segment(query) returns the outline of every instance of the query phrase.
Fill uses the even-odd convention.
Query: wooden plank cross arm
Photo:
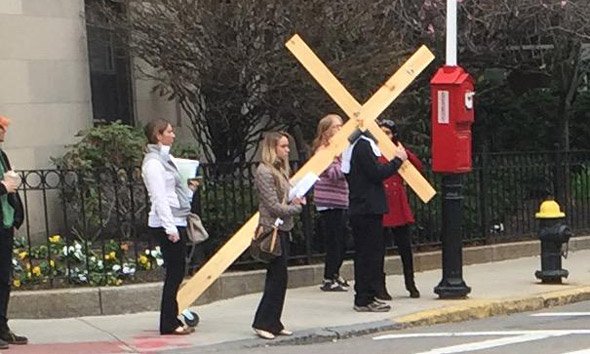
[[[348,139],[358,128],[368,129],[378,138],[380,147],[386,158],[391,159],[395,152],[395,145],[388,139],[382,139],[379,135],[384,133],[379,129],[375,129],[376,125],[375,120],[387,107],[414,79],[434,58],[431,52],[423,47],[418,51],[362,106],[348,92],[304,42],[296,35],[285,44],[289,49],[351,119],[346,122],[338,133],[331,139],[328,147],[317,152],[301,167],[291,179],[293,185],[309,172],[319,175],[328,167],[336,156],[342,153],[349,145]],[[259,219],[260,214],[256,213],[201,267],[197,273],[182,286],[178,293],[177,299],[180,312],[189,307],[249,246]],[[400,167],[400,173],[422,200],[426,202],[435,194],[434,190],[412,165],[408,163]]]
[[[433,54],[424,46],[411,56],[396,73],[389,78],[383,86],[362,106],[346,89],[298,35],[294,35],[287,43],[287,47],[330,96],[351,119],[342,128],[352,125],[362,130],[369,130],[377,140],[380,149],[388,160],[392,159],[396,151],[396,146],[379,128],[375,120],[399,95],[434,58]],[[436,193],[434,189],[409,161],[405,161],[399,169],[399,174],[416,193],[423,202],[428,202]],[[330,142],[331,146],[334,140],[341,138],[335,136]],[[345,133],[348,139],[348,128]]]

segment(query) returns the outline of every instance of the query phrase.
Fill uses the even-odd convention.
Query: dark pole
[[[465,284],[462,275],[462,217],[463,215],[462,174],[445,174],[442,178],[442,192],[443,196],[442,207],[442,273],[443,278],[438,285],[434,288],[434,292],[442,299],[463,298],[467,296],[472,289]]]

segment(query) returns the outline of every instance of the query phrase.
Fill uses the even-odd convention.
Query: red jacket
[[[383,221],[383,227],[396,227],[414,223],[414,217],[408,201],[406,190],[405,183],[399,174],[396,173],[384,181],[384,186],[389,210],[387,214],[384,214]],[[408,156],[408,160],[420,171],[422,171],[422,162],[410,150],[406,148],[406,152]],[[380,162],[386,162],[387,160],[384,156],[379,157]]]

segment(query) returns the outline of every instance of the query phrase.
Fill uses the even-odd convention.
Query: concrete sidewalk
[[[473,288],[469,298],[464,300],[439,300],[432,290],[441,279],[441,270],[426,271],[416,274],[416,283],[422,294],[421,299],[410,299],[403,287],[402,276],[389,276],[387,280],[390,293],[394,296],[392,312],[386,313],[358,313],[352,310],[353,290],[346,293],[324,293],[316,286],[288,290],[283,320],[286,326],[296,333],[291,337],[281,337],[273,341],[266,341],[256,338],[251,329],[252,318],[261,294],[252,294],[215,302],[194,308],[202,319],[195,334],[187,336],[160,336],[157,331],[158,312],[150,312],[125,315],[33,320],[12,320],[10,324],[15,332],[27,335],[30,339],[30,345],[18,347],[13,345],[6,353],[105,353],[158,352],[173,350],[177,352],[199,352],[267,345],[326,341],[383,330],[485,317],[500,314],[532,310],[555,305],[590,299],[590,250],[571,251],[563,266],[571,272],[564,285],[543,285],[534,278],[534,271],[541,268],[539,256],[491,263],[479,264],[464,267],[464,280]]]

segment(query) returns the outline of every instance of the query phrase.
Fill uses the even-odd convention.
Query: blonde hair
[[[339,115],[335,114],[329,114],[320,119],[318,124],[316,132],[316,136],[312,143],[312,151],[315,152],[322,145],[326,143],[325,138],[326,133],[332,126],[334,118],[338,119],[342,124],[342,119]]]
[[[290,140],[290,136],[287,132],[279,131],[277,132],[268,132],[264,134],[261,149],[261,162],[269,167],[275,177],[288,178],[290,171],[288,156],[286,159],[279,158],[276,153],[276,148],[278,145],[280,139],[284,137]]]

